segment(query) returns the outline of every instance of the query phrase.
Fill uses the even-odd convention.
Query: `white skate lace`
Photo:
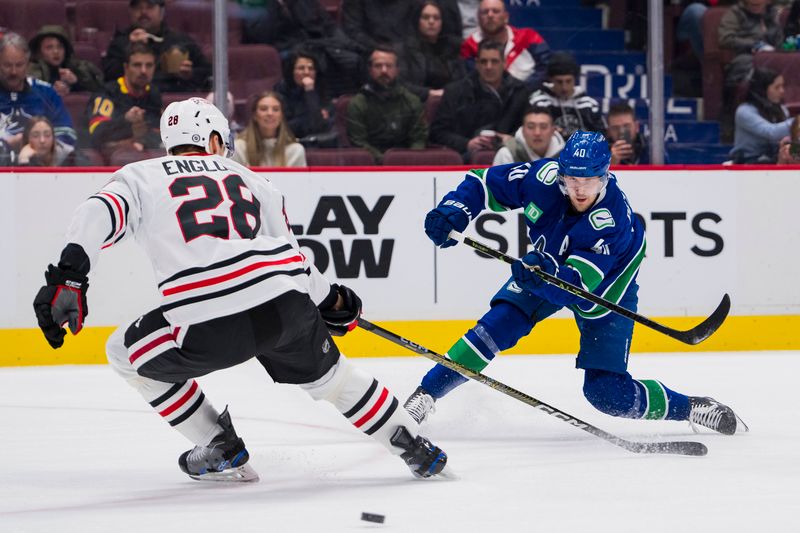
[[[690,424],[693,430],[697,433],[696,424],[717,431],[723,414],[723,409],[718,405],[704,400],[703,403],[699,403],[692,406],[689,419]]]
[[[435,404],[433,398],[428,394],[421,391],[417,391],[407,400],[404,406],[406,410],[418,424],[422,424],[430,413],[435,412]]]

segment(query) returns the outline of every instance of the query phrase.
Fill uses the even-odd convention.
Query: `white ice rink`
[[[106,366],[17,368],[0,368],[0,423],[2,427],[0,482],[0,532],[211,533],[262,532],[332,532],[374,529],[401,532],[533,531],[540,532],[800,532],[800,433],[797,381],[800,369],[800,352],[755,352],[751,353],[632,355],[630,369],[637,378],[658,378],[673,389],[690,394],[709,395],[732,406],[750,426],[750,434],[728,437],[711,433],[693,434],[688,423],[618,420],[594,411],[580,394],[582,376],[569,356],[503,356],[486,373],[607,431],[631,440],[696,439],[708,445],[709,455],[699,458],[632,454],[478,383],[469,382],[443,400],[424,433],[444,449],[459,480],[415,480],[401,461],[350,426],[328,403],[316,403],[296,387],[273,384],[257,363],[249,364],[199,379],[207,395],[220,410],[228,402],[237,430],[244,438],[261,481],[256,484],[219,485],[192,481],[178,470],[176,457],[190,445],[150,410],[143,400]],[[430,363],[422,358],[353,359],[383,380],[404,401]],[[360,521],[364,511],[387,515],[383,525]]]

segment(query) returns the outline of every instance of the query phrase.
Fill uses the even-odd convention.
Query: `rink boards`
[[[643,328],[637,328],[632,351],[733,350],[799,349],[800,343],[792,333],[800,326],[800,289],[794,281],[800,245],[793,204],[800,195],[800,171],[767,167],[679,167],[615,171],[635,210],[648,227],[648,251],[639,276],[639,313],[686,330],[712,311],[724,293],[731,293],[732,314],[715,336],[697,347],[689,347]],[[351,286],[363,297],[365,317],[441,353],[487,309],[489,299],[510,275],[508,266],[461,246],[437,251],[421,230],[426,212],[464,177],[464,168],[398,168],[367,168],[261,171],[285,194],[287,212],[302,248],[331,280]],[[51,350],[36,327],[31,304],[46,265],[57,260],[66,226],[75,207],[111,178],[108,168],[59,172],[23,172],[0,173],[0,183],[9,200],[0,215],[3,224],[1,274],[6,283],[0,314],[0,365],[87,363],[102,362],[104,340],[117,324],[127,323],[157,305],[157,294],[149,262],[133,240],[104,251],[90,278],[89,315],[85,330],[58,351]],[[527,242],[522,214],[485,212],[464,232],[517,257],[525,253]],[[578,329],[565,311],[535,328],[511,353],[576,353]],[[352,356],[405,355],[404,350],[363,331],[341,340],[342,351]]]

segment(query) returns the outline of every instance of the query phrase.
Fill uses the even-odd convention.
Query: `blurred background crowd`
[[[235,133],[235,159],[250,166],[405,165],[501,164],[556,156],[574,130],[602,131],[610,142],[613,165],[648,164],[647,0],[228,0],[227,5],[228,93],[225,109]],[[213,99],[213,0],[0,0],[0,166],[120,165],[162,154],[158,130],[161,111],[171,102],[194,96]],[[791,164],[800,160],[800,0],[664,0],[665,158],[667,164]]]

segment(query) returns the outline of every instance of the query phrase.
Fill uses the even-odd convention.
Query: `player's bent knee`
[[[493,306],[478,322],[482,325],[489,334],[499,350],[502,351],[512,347],[522,338],[529,334],[533,326],[531,319],[519,308],[511,303],[500,301]]]
[[[340,395],[352,371],[352,366],[341,353],[336,363],[320,378],[312,382],[298,385],[316,400],[326,400],[332,402]]]
[[[106,355],[109,363],[113,370],[126,380],[129,380],[137,376],[136,371],[131,364],[128,357],[128,351],[124,343],[125,329],[123,326],[115,330],[109,338],[106,344]]]

